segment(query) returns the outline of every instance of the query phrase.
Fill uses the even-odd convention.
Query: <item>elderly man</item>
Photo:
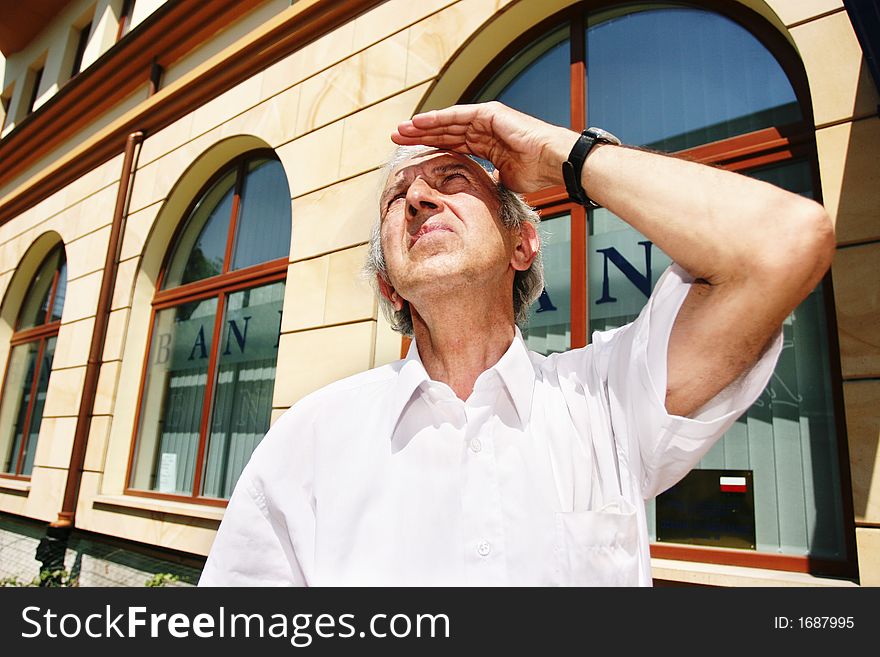
[[[685,161],[620,146],[614,136],[592,128],[581,135],[534,119],[495,102],[428,112],[401,123],[391,139],[403,147],[389,168],[368,264],[395,328],[415,337],[406,359],[337,382],[301,400],[276,422],[241,476],[203,573],[202,585],[647,585],[651,584],[644,502],[681,479],[766,386],[781,347],[781,323],[827,271],[833,252],[833,229],[820,205],[759,181]],[[515,195],[562,183],[576,202],[604,205],[660,247],[677,263],[662,276],[638,320],[619,329],[594,335],[591,346],[548,357],[529,352],[517,327],[543,286],[535,214]],[[491,161],[497,169],[490,176],[470,155]]]

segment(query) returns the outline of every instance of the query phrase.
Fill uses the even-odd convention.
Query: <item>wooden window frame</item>
[[[41,324],[20,330],[21,316],[27,296],[23,301],[17,318],[14,332],[10,341],[10,349],[0,390],[0,396],[5,394],[13,348],[38,341],[37,356],[32,380],[30,384],[30,395],[23,425],[24,431],[19,449],[14,473],[0,473],[0,478],[29,481],[32,476],[21,474],[30,434],[37,387],[41,373],[47,340],[58,336],[61,320],[52,321],[60,273],[66,260],[62,259],[56,267],[50,287],[47,306],[45,321]],[[37,273],[63,248],[59,245],[51,250],[37,268]],[[0,405],[5,400],[0,399]]]
[[[166,500],[192,502],[205,505],[226,507],[229,499],[204,496],[201,492],[206,467],[205,458],[208,440],[208,429],[213,411],[214,399],[226,297],[233,292],[285,281],[289,262],[286,256],[237,270],[230,270],[240,212],[242,186],[246,177],[248,164],[256,159],[267,158],[278,161],[277,155],[270,148],[249,151],[227,162],[205,183],[189,204],[171,240],[158,278],[150,316],[149,333],[142,368],[125,482],[124,494]],[[189,302],[210,299],[217,299],[199,428],[199,434],[192,490],[190,494],[159,492],[132,487],[131,479],[138,448],[138,440],[144,407],[144,396],[150,364],[157,312]],[[162,289],[163,284],[180,236],[186,228],[189,218],[200,200],[214,185],[233,170],[237,171],[222,270],[218,275],[167,289]]]
[[[130,31],[132,16],[136,0],[123,0],[121,5],[117,32],[115,40],[117,42],[125,36]]]
[[[714,1],[693,8],[712,12],[731,20],[754,36],[778,62],[793,88],[803,118],[795,123],[767,128],[682,150],[671,155],[737,172],[803,158],[810,164],[814,199],[822,203],[814,125],[809,86],[803,64],[789,42],[759,14],[741,5]],[[812,557],[664,543],[651,543],[651,557],[853,578],[857,576],[855,525],[843,398],[843,390],[831,276],[829,271],[822,281],[828,336],[829,363],[840,476],[845,554],[844,560],[817,559]],[[469,103],[499,70],[517,54],[541,36],[568,23],[570,27],[570,129],[580,132],[587,127],[588,83],[586,64],[586,17],[593,12],[633,3],[619,0],[607,2],[588,0],[571,6],[530,28],[499,53],[463,93],[460,102]],[[588,235],[585,209],[569,200],[564,186],[559,185],[526,195],[526,201],[543,216],[551,217],[564,212],[572,216],[571,349],[587,345],[589,318],[587,269]],[[402,356],[409,343],[405,340],[401,352]]]

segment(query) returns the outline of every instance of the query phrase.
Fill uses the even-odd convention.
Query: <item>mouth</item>
[[[418,240],[428,234],[440,231],[445,232],[453,232],[450,228],[442,224],[437,223],[433,224],[426,224],[428,223],[422,225],[416,233],[410,237],[410,242],[409,247],[412,248]]]

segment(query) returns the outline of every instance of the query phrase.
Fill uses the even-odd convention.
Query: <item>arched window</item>
[[[18,317],[7,364],[0,403],[0,454],[3,458],[1,471],[4,475],[26,478],[32,474],[37,443],[65,296],[67,278],[66,260],[63,248],[59,246],[53,250],[41,265],[28,291]]]
[[[168,255],[153,302],[152,326],[129,474],[129,491],[141,494],[184,496],[219,503],[230,495],[240,473],[258,442],[269,428],[291,229],[291,199],[284,168],[271,152],[257,150],[236,159],[216,174],[191,206]]]
[[[756,33],[766,37],[765,27],[753,18],[754,31],[723,15],[691,7],[643,3],[594,11],[578,6],[536,37],[503,52],[463,100],[471,102],[495,99],[552,122],[581,130],[589,125],[605,128],[630,144],[673,153],[759,178],[811,198],[818,193],[815,147],[803,77],[795,65],[785,69]],[[649,517],[654,555],[836,573],[849,569],[844,507],[834,409],[825,290],[822,283],[784,322],[784,349],[772,381],[756,403],[715,446],[688,477],[650,506]],[[542,211],[546,288],[533,309],[527,340],[531,349],[548,353],[586,345],[590,332],[617,327],[635,318],[670,259],[652,243],[605,209],[590,211],[570,203],[562,186],[533,194],[528,200]],[[745,484],[745,493],[725,497],[719,484],[724,476]],[[737,548],[725,557],[681,544]],[[719,517],[695,511],[712,507]]]

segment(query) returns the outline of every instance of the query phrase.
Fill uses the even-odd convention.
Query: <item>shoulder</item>
[[[251,469],[273,468],[277,464],[293,461],[312,460],[319,436],[324,439],[353,434],[353,425],[364,422],[366,418],[376,416],[393,390],[403,360],[391,363],[338,380],[311,393],[296,402],[279,417],[275,421],[253,454]]]
[[[327,411],[339,410],[340,404],[344,404],[346,408],[352,410],[362,405],[371,405],[391,390],[397,380],[403,360],[392,363],[352,375],[328,384],[297,401],[275,422],[272,429],[294,425],[318,416],[325,420]]]

